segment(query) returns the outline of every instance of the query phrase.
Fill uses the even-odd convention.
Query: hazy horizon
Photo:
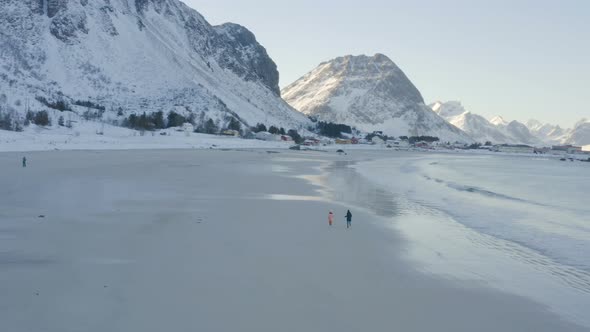
[[[572,0],[556,3],[549,1],[498,1],[493,3],[462,0],[447,1],[443,4],[432,0],[424,0],[409,2],[370,0],[353,4],[329,1],[319,3],[309,0],[287,3],[268,0],[258,0],[245,3],[232,0],[183,0],[201,13],[212,24],[231,22],[243,25],[253,32],[277,64],[281,76],[280,85],[285,87],[323,62],[339,56],[382,53],[391,58],[406,74],[422,93],[426,102],[460,100],[467,110],[490,118],[499,114],[506,119],[524,122],[530,118],[570,128],[583,117],[590,118],[590,112],[582,99],[590,79],[590,47],[585,42],[590,31],[590,1]]]

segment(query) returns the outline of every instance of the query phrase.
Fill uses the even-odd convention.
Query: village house
[[[405,148],[409,147],[409,143],[407,140],[403,140],[396,139],[392,140],[388,140],[387,143],[392,146],[398,148]]]
[[[281,141],[281,136],[279,135],[275,135],[268,132],[259,132],[255,134],[255,138],[259,140],[268,141]]]
[[[449,147],[453,149],[465,149],[467,146],[467,144],[459,142],[451,143]],[[495,151],[493,147],[492,149],[489,150]]]
[[[320,140],[313,138],[307,138],[303,143],[304,146],[316,146],[320,145]]]
[[[191,123],[187,122],[182,125],[182,131],[184,131],[186,133],[190,133],[194,132],[194,127]]]
[[[336,139],[335,142],[337,144],[343,145],[347,145],[352,144],[352,140],[350,139]]]
[[[431,147],[430,143],[429,143],[425,141],[422,141],[414,143],[414,147],[418,148],[422,148],[427,149]]]
[[[573,154],[582,153],[582,147],[579,147],[571,145],[564,145],[562,146],[553,146],[551,150],[552,155],[553,154]]]
[[[378,136],[375,136],[371,138],[371,142],[374,144],[384,144],[385,142],[386,141],[382,139],[382,138]]]
[[[222,135],[229,136],[239,137],[240,136],[240,132],[236,130],[227,129],[222,132]]]
[[[545,147],[541,147],[543,148],[535,148],[534,152],[538,154],[546,154],[551,152],[551,148]]]
[[[370,142],[365,138],[362,138],[358,139],[358,144],[370,144]]]

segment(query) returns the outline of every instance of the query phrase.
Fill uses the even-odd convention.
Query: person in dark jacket
[[[22,160],[22,166],[23,168],[27,167],[27,161],[26,157],[23,157]]]
[[[350,228],[351,227],[352,215],[349,209],[346,214],[347,226],[347,228]]]

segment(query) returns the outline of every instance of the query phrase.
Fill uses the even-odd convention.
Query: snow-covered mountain
[[[571,144],[581,146],[590,145],[590,120],[586,119],[583,119],[576,123],[574,127],[567,135],[564,142],[567,144]]]
[[[590,144],[590,121],[587,119],[582,119],[574,125],[573,129],[563,129],[558,125],[544,124],[536,120],[531,120],[527,121],[527,125],[532,134],[536,136],[540,139],[549,144],[570,144],[580,146],[582,146]]]
[[[495,143],[509,143],[513,141],[513,139],[509,137],[500,129],[482,116],[466,111],[459,101],[450,101],[448,102],[437,102],[431,105],[432,110],[451,124],[462,130],[472,137],[475,141],[483,143],[489,141]]]
[[[529,130],[526,125],[520,122],[514,120],[505,125],[499,125],[498,127],[503,130],[506,135],[510,137],[515,143],[519,143],[531,145],[541,145],[544,143],[540,139],[533,135]]]
[[[458,101],[440,102],[440,101],[430,105],[433,111],[450,123],[468,134],[476,141],[482,143],[488,141],[495,143],[542,145],[542,141],[533,135],[525,125],[517,121],[506,121],[502,116],[497,116],[488,121],[487,119],[482,116],[469,112]]]
[[[559,125],[545,124],[535,119],[531,119],[526,122],[526,125],[531,133],[532,134],[544,142],[548,144],[560,144],[564,142],[567,138],[571,130],[569,129],[562,129]]]
[[[510,121],[505,120],[503,117],[498,115],[490,119],[490,123],[492,124],[507,137],[509,138],[509,143],[521,144],[536,145],[542,145],[543,141],[538,138],[530,132],[528,127],[524,124],[516,120]]]
[[[323,63],[304,76],[282,90],[283,98],[291,105],[304,114],[316,117],[320,120],[352,125],[363,131],[379,130],[390,135],[427,135],[436,136],[445,141],[473,141],[468,135],[445,121],[426,106],[419,91],[396,64],[383,54],[377,54],[373,56],[344,56]]]
[[[503,117],[498,115],[490,119],[489,122],[496,126],[506,126],[510,123],[503,118]]]
[[[529,119],[525,124],[527,127],[531,132],[535,132],[539,130],[542,126],[543,128],[543,123],[535,119]]]
[[[101,121],[115,121],[125,115],[138,112],[169,111],[205,116],[222,122],[233,116],[245,124],[254,125],[258,122],[277,125],[287,128],[299,128],[310,123],[306,117],[293,109],[280,98],[279,75],[275,64],[250,31],[238,24],[211,25],[196,11],[177,0],[5,0],[1,2],[0,19],[0,106],[22,115],[26,109],[39,110],[59,102],[72,104],[79,100],[84,105],[102,106],[106,111]],[[72,105],[74,111],[82,110]]]

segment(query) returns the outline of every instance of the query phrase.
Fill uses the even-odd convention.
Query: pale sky
[[[460,100],[469,111],[488,117],[500,114],[507,120],[525,121],[532,118],[569,127],[583,117],[590,118],[590,104],[585,97],[590,89],[590,0],[500,0],[488,1],[466,0],[364,0],[360,1],[312,0],[283,1],[279,0],[183,0],[201,13],[212,24],[231,22],[243,25],[252,31],[277,64],[281,75],[281,87],[288,85],[324,61],[340,56],[381,53],[390,57],[406,74],[422,93],[427,103],[439,100]]]

